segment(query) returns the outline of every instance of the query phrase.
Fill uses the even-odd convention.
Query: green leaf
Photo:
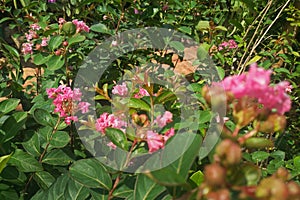
[[[254,152],[251,154],[253,161],[258,162],[260,162],[268,158],[270,154],[264,151],[257,151],[255,152]]]
[[[40,143],[39,139],[38,134],[34,133],[32,137],[27,141],[22,143],[22,145],[27,152],[32,155],[38,157],[36,156],[40,156]]]
[[[107,28],[105,24],[99,23],[94,25],[93,24],[90,28],[90,30],[91,30],[95,32],[108,34],[112,34],[112,32]]]
[[[68,39],[68,44],[70,45],[84,41],[86,38],[86,37],[82,35],[76,35],[78,34],[75,35],[72,37]]]
[[[69,175],[68,174],[64,174],[62,175],[56,179],[56,180],[51,186],[47,191],[46,189],[46,191],[42,197],[43,198],[35,198],[38,200],[42,199],[65,200],[64,194],[67,187],[68,182],[70,179]]]
[[[217,26],[216,25],[215,30],[218,30],[227,31],[227,28],[223,26]]]
[[[3,17],[0,21],[0,24],[4,22],[9,20],[13,20],[14,18],[7,17]]]
[[[11,99],[7,99],[0,102],[0,111],[2,114],[6,114],[10,112],[11,111],[15,110],[18,105],[19,105],[20,101],[20,99],[10,98]]]
[[[34,110],[33,116],[36,122],[44,126],[54,125],[53,124],[53,119],[50,113],[47,111],[43,109],[38,108]]]
[[[155,98],[155,104],[161,104],[165,103],[169,101],[173,101],[177,99],[176,95],[173,92],[169,91],[163,91],[160,95]]]
[[[60,149],[55,149],[46,154],[42,161],[42,163],[44,163],[52,165],[59,165],[64,166],[69,165],[72,161],[73,159],[71,158],[64,152]]]
[[[204,44],[201,44],[197,50],[197,58],[201,61],[202,61],[208,58],[208,50],[210,47],[211,46],[206,43],[202,43]]]
[[[210,121],[212,116],[211,117],[211,112],[207,110],[205,111],[201,111],[200,109],[199,114],[200,114],[199,119],[199,123],[205,123]]]
[[[129,104],[128,105],[129,107],[137,109],[142,110],[149,112],[151,110],[150,105],[146,103],[146,102],[141,99],[135,98],[130,98]]]
[[[50,147],[49,145],[50,150],[52,148],[62,148],[66,146],[70,141],[71,139],[68,133],[64,131],[58,131],[54,133],[50,142]]]
[[[5,133],[4,137],[2,138],[2,142],[6,142],[15,137],[15,136],[24,125],[27,119],[27,113],[25,112],[17,112],[13,114],[4,122],[3,126],[2,124],[2,129]]]
[[[220,79],[221,81],[225,76],[225,69],[224,71],[223,67],[217,67],[217,71]]]
[[[92,188],[104,188],[108,190],[110,190],[112,186],[112,182],[111,178],[105,168],[98,160],[94,159],[83,159],[77,161],[73,163],[69,170],[71,175],[74,179],[87,187]]]
[[[151,169],[154,165],[158,165],[162,162],[171,162],[168,159],[176,156],[178,159],[171,163],[169,165],[165,164],[167,167],[154,171],[148,172],[145,174],[157,183],[161,185],[172,186],[183,185],[187,184],[186,180],[191,166],[201,146],[201,136],[198,134],[190,134],[186,133],[184,134],[179,134],[175,135],[169,143],[165,147],[163,152],[162,150],[162,155],[158,157],[150,158],[145,165],[143,170],[147,171],[147,167]],[[180,146],[181,146],[181,150],[173,150]]]
[[[125,133],[119,129],[111,128],[106,128],[105,131],[106,136],[117,146],[125,150],[127,150],[128,146],[128,143]]]
[[[34,179],[41,188],[45,190],[49,188],[55,181],[55,179],[49,172],[45,171],[39,171],[41,172],[36,172],[34,175]]]
[[[44,56],[40,53],[36,54],[33,55],[33,60],[34,64],[39,65],[45,64],[48,60],[49,58],[49,56],[46,57]]]
[[[176,41],[172,41],[169,43],[170,47],[174,48],[176,50],[180,51],[184,51],[185,47],[182,42]]]
[[[9,161],[10,164],[17,167],[21,172],[32,172],[43,171],[43,168],[41,164],[32,156],[27,153],[26,153],[19,149],[16,149],[16,150]]]
[[[5,155],[0,157],[0,175],[2,171],[6,166],[7,161],[8,162],[11,157],[11,154],[7,155]]]
[[[79,183],[78,182],[71,179],[69,179],[66,190],[65,191],[64,195],[66,199],[67,200],[79,200],[88,199],[86,198],[90,195],[89,193],[89,189],[87,188],[83,185]]]
[[[246,63],[246,66],[250,64],[254,63],[260,60],[262,57],[258,55],[254,56],[251,60]]]
[[[49,59],[50,60],[47,60],[46,64],[48,69],[53,71],[61,68],[64,64],[63,56],[61,56],[51,55]]]
[[[9,53],[17,58],[21,57],[20,56],[17,50],[13,47],[9,45],[3,44],[3,45],[9,52]]]
[[[205,30],[209,30],[210,28],[209,21],[199,21],[196,27],[196,29],[201,31]]]
[[[178,28],[178,30],[184,33],[191,35],[192,31],[193,30],[189,27],[185,26],[182,26]]]
[[[300,156],[296,156],[293,160],[294,165],[296,168],[296,169],[300,170]]]
[[[204,180],[204,175],[200,170],[194,173],[193,174],[190,178],[190,180],[192,180],[198,187]]]
[[[62,43],[63,41],[63,37],[59,35],[55,36],[52,36],[50,40],[49,39],[48,47],[49,47],[51,51],[53,51],[59,47]]]
[[[142,174],[138,174],[134,190],[134,195],[133,199],[146,200],[155,200],[162,192],[166,190],[166,188],[162,186],[157,184],[157,183],[150,179],[146,176]]]

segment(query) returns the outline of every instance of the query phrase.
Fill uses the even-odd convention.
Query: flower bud
[[[290,176],[289,172],[284,168],[282,167],[278,169],[274,175],[275,177],[281,179],[283,181],[287,181],[290,177]]]
[[[68,46],[68,41],[64,41],[63,44],[63,46],[66,46],[64,47]]]
[[[58,56],[62,55],[61,54],[61,50],[57,50],[56,52],[55,50],[55,55]]]
[[[264,138],[252,137],[250,138],[249,138],[245,141],[244,145],[248,148],[252,149],[255,148],[260,149],[273,147],[274,145],[272,141],[268,139]]]
[[[225,139],[227,140],[223,140],[217,147],[216,150],[216,154],[220,159],[221,163],[225,166],[231,166],[240,163],[242,156],[242,152],[240,146],[236,143],[230,140],[231,139]]]
[[[254,123],[254,127],[257,127],[258,131],[266,133],[271,133],[283,131],[286,125],[286,118],[284,115],[272,114],[268,116],[268,118],[264,121],[255,121]]]
[[[289,193],[287,185],[281,180],[277,178],[273,177],[269,177],[262,180],[258,186],[256,192],[256,197],[260,199],[278,199],[283,200],[288,198]]]
[[[287,184],[289,195],[289,200],[300,200],[300,187],[296,182],[292,181],[291,181]]]
[[[36,44],[35,48],[36,46],[36,50],[40,50],[42,48],[41,44]]]
[[[209,186],[214,187],[219,187],[225,185],[226,174],[226,170],[218,164],[216,163],[214,163],[206,166],[204,171],[205,181]]]

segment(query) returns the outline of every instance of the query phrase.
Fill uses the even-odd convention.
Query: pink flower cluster
[[[78,117],[73,114],[75,113],[79,110],[83,113],[89,112],[88,111],[90,104],[87,102],[81,102],[81,98],[82,94],[78,88],[74,88],[73,90],[69,87],[62,85],[57,88],[52,88],[46,89],[49,98],[54,99],[52,103],[56,106],[55,107],[54,111],[59,113],[60,117],[64,117],[65,119],[65,123],[70,125],[71,121],[78,121]]]
[[[89,32],[90,29],[89,26],[86,25],[85,22],[81,21],[77,21],[79,20],[77,19],[73,20],[72,22],[76,27],[76,31],[77,33],[81,31]]]
[[[235,98],[240,98],[244,96],[252,97],[257,99],[259,103],[263,105],[267,108],[271,110],[276,109],[276,113],[283,114],[291,109],[291,101],[289,97],[286,92],[290,90],[291,88],[290,84],[285,81],[279,83],[273,86],[270,85],[270,78],[272,71],[263,69],[258,67],[256,63],[255,63],[250,66],[250,71],[246,74],[237,75],[226,77],[222,82],[214,84],[223,87],[225,91],[229,91],[233,94]]]
[[[96,121],[96,130],[102,133],[103,134],[105,134],[105,129],[109,127],[119,129],[125,132],[127,125],[128,124],[124,121],[120,119],[113,114],[111,114],[104,112]]]
[[[165,145],[169,138],[171,138],[175,133],[174,128],[170,128],[164,135],[159,134],[151,130],[147,131],[147,143],[149,148],[149,152],[152,153],[160,149],[164,148]]]
[[[35,31],[38,31],[42,28],[37,24],[35,23],[30,25],[30,29],[27,34],[26,32],[25,35],[27,42],[23,43],[22,46],[22,50],[21,50],[24,55],[28,54],[32,54],[33,52],[33,46],[34,44],[32,40],[34,39],[38,39],[39,37],[38,33]],[[49,39],[45,37],[43,37],[41,43],[42,44],[37,44],[37,46],[39,45],[43,47],[47,46],[49,44],[47,43]]]
[[[128,92],[128,89],[125,82],[124,81],[121,85],[117,85],[113,87],[112,93],[120,96],[123,97],[127,96]]]
[[[137,92],[134,96],[134,98],[141,98],[145,96],[150,96],[147,90],[141,87],[140,86],[138,93]]]
[[[233,49],[238,47],[237,43],[233,40],[232,39],[227,42],[226,41],[221,43],[218,48],[219,51],[225,49]]]

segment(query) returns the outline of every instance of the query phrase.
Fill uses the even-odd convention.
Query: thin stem
[[[238,139],[238,141],[241,145],[242,144],[249,138],[255,135],[256,135],[257,131],[256,129],[255,129],[251,131],[246,134],[242,137]]]
[[[239,132],[240,128],[239,126],[236,126],[234,131],[232,135],[233,137],[237,137]]]
[[[119,174],[116,179],[114,183],[113,188],[109,191],[108,200],[114,199],[113,198],[113,193],[115,190],[120,180],[120,174]]]

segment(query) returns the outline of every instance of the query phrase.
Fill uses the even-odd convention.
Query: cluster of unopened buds
[[[206,166],[204,170],[204,182],[199,187],[197,193],[197,199],[223,200],[238,199],[244,200],[248,199],[257,200],[265,200],[270,199],[279,200],[295,200],[300,198],[300,186],[295,182],[290,180],[290,175],[286,169],[280,167],[272,176],[265,178],[260,181],[258,179],[256,183],[247,184],[244,182],[248,179],[243,175],[251,172],[252,176],[260,177],[261,172],[259,168],[252,164],[242,161],[242,151],[239,144],[229,139],[225,139],[217,146],[214,157],[214,162]]]
[[[88,112],[89,110],[90,103],[82,101],[81,102],[81,98],[82,94],[78,88],[74,88],[73,90],[69,87],[62,85],[57,88],[50,88],[46,90],[47,94],[48,94],[48,98],[53,99],[53,103],[55,106],[54,112],[58,112],[60,117],[64,119],[66,124],[71,124],[72,121],[78,121],[78,117],[74,114],[80,110],[83,114]]]

